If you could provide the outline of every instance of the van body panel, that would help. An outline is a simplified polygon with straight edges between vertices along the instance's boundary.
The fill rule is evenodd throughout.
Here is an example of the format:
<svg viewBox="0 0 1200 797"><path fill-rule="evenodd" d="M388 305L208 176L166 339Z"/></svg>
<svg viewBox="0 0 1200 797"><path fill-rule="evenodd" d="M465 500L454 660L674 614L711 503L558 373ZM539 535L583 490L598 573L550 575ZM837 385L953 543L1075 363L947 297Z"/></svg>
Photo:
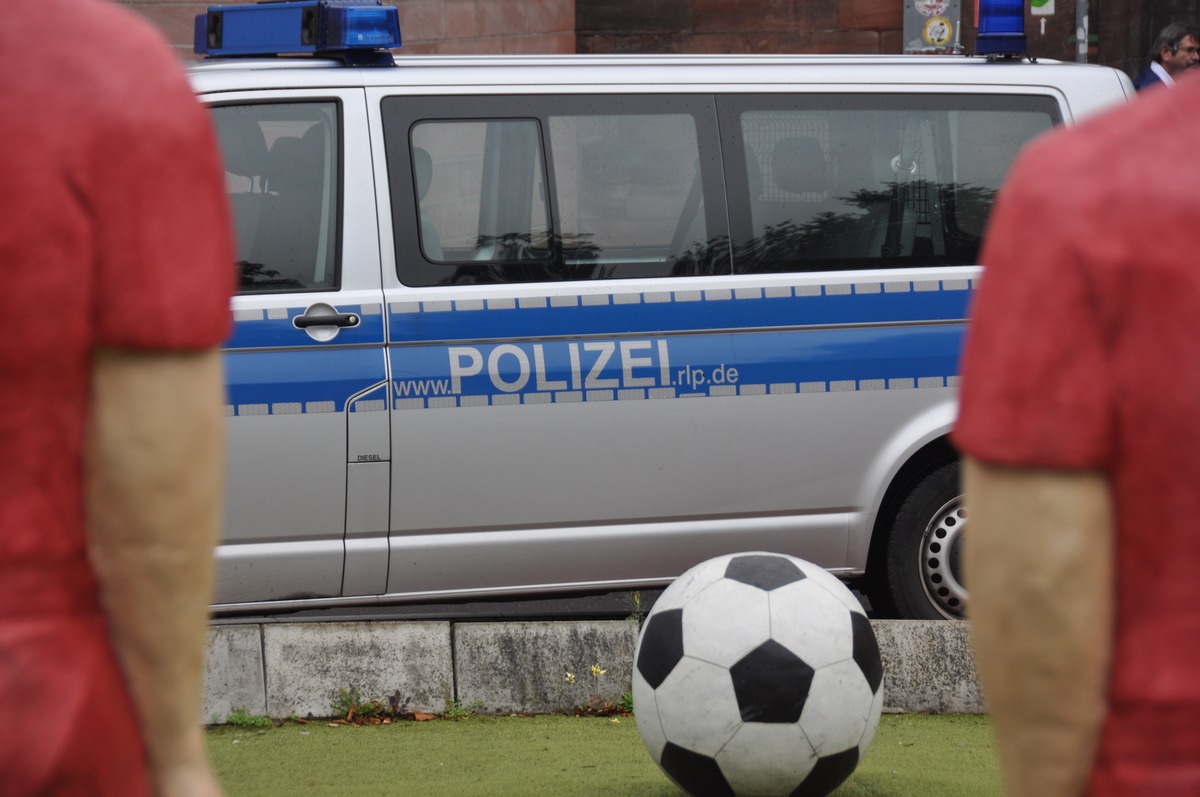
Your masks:
<svg viewBox="0 0 1200 797"><path fill-rule="evenodd" d="M225 349L230 399L226 523L218 558L218 611L660 586L703 559L737 550L778 550L807 558L847 578L864 575L887 488L921 448L948 435L954 419L959 355L971 296L981 270L974 257L993 196L1020 145L1053 124L1069 124L1133 96L1128 77L1108 68L1051 62L989 63L980 58L829 56L400 57L394 68L358 69L319 60L243 59L198 64L189 71L198 95L213 106L238 233L243 290L232 302L236 328Z"/></svg>

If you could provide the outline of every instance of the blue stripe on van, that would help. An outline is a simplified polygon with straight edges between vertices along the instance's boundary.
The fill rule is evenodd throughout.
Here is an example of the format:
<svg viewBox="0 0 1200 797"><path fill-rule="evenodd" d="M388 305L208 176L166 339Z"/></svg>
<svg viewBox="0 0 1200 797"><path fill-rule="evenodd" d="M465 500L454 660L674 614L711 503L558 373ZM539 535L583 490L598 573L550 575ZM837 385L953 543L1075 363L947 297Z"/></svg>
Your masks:
<svg viewBox="0 0 1200 797"><path fill-rule="evenodd" d="M409 346L392 349L392 408L399 410L614 401L930 389L957 386L957 362L965 327L964 323L896 328L858 327L634 337Z"/></svg>
<svg viewBox="0 0 1200 797"><path fill-rule="evenodd" d="M332 344L314 340L304 331L294 326L294 319L304 313L308 304L295 307L263 309L259 308L234 310L234 330L225 344L225 350L295 347L307 348L328 346ZM381 304L365 304L361 305L338 305L337 309L344 313L357 313L361 321L357 327L340 329L333 343L339 346L361 345L382 342L384 335L384 320Z"/></svg>
<svg viewBox="0 0 1200 797"><path fill-rule="evenodd" d="M390 408L403 409L912 389L952 387L957 384L957 363L972 285L968 279L726 289L626 292L526 298L393 302L387 306L393 347ZM382 341L384 320L380 304L338 307L362 315L360 327L340 330L333 343L318 343L292 324L304 307L239 312L226 355L231 415L244 416L343 412L349 397L379 382L384 373L381 350L370 345ZM354 406L355 411L387 410L389 403L371 400Z"/></svg>
<svg viewBox="0 0 1200 797"><path fill-rule="evenodd" d="M254 416L339 413L344 411L349 398L382 381L385 373L381 348L351 348L236 352L227 353L224 359L228 389L227 414L244 417ZM378 401L354 406L355 411L386 410L386 402Z"/></svg>
<svg viewBox="0 0 1200 797"><path fill-rule="evenodd" d="M744 329L965 320L971 288L969 279L834 284L818 286L627 292L524 298L421 301L395 301L388 304L391 344L451 341L519 339L552 337L700 331L718 329Z"/></svg>

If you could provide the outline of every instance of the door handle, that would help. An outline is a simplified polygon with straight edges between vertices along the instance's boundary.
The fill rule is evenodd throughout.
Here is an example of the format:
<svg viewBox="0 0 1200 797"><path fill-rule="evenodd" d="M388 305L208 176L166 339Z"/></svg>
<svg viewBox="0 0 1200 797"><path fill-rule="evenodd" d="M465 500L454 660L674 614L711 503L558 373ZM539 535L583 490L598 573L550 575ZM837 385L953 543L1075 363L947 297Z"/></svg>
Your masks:
<svg viewBox="0 0 1200 797"><path fill-rule="evenodd" d="M322 343L332 342L340 333L340 329L357 327L361 322L361 315L357 313L343 313L329 303L319 302L308 307L304 313L293 318L292 323L298 329L302 330L313 340Z"/></svg>
<svg viewBox="0 0 1200 797"><path fill-rule="evenodd" d="M321 326L334 326L342 328L357 326L361 321L357 313L334 313L326 315L305 315L297 316L294 320L295 327L302 329Z"/></svg>

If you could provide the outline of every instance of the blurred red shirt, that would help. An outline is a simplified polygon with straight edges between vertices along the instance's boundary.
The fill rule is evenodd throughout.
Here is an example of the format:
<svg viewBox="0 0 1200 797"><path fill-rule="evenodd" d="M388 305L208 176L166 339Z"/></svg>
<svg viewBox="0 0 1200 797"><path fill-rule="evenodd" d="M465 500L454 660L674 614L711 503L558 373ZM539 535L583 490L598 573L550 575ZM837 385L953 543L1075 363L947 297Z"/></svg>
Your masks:
<svg viewBox="0 0 1200 797"><path fill-rule="evenodd" d="M0 788L5 795L137 795L147 793L142 744L86 558L82 455L89 401L91 359L97 349L208 349L227 335L233 260L222 175L206 113L195 100L176 59L146 21L107 3L90 0L6 0L0 41L0 279L4 336L0 346L0 626Z"/></svg>
<svg viewBox="0 0 1200 797"><path fill-rule="evenodd" d="M1011 466L1104 472L1111 479L1116 527L1116 618L1110 705L1088 794L1200 794L1200 437L1200 161L1200 80L1184 77L1175 91L1152 93L1123 108L1038 141L1018 160L994 210L981 259L987 268L975 301L964 357L961 414L954 438L964 452L984 462Z"/></svg>

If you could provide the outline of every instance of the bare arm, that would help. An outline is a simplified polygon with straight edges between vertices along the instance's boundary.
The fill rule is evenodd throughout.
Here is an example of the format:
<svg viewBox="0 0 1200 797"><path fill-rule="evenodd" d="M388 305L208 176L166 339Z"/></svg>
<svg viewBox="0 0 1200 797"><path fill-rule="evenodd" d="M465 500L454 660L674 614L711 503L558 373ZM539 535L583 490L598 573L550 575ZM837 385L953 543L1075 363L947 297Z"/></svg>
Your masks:
<svg viewBox="0 0 1200 797"><path fill-rule="evenodd" d="M971 598L969 611L981 682L993 716L1008 794L1018 797L1064 797L1082 794L1093 762L1105 709L1112 633L1113 539L1108 479L1100 473L1001 468L969 459L964 464L964 487L970 519L970 535L965 550L966 576Z"/></svg>
<svg viewBox="0 0 1200 797"><path fill-rule="evenodd" d="M207 766L200 723L202 668L213 576L213 549L219 534L224 443L221 365L218 353L149 353L107 350L95 356L92 414L86 463L89 545L116 653L128 680L146 745L152 785L160 797L218 796L219 790Z"/></svg>

